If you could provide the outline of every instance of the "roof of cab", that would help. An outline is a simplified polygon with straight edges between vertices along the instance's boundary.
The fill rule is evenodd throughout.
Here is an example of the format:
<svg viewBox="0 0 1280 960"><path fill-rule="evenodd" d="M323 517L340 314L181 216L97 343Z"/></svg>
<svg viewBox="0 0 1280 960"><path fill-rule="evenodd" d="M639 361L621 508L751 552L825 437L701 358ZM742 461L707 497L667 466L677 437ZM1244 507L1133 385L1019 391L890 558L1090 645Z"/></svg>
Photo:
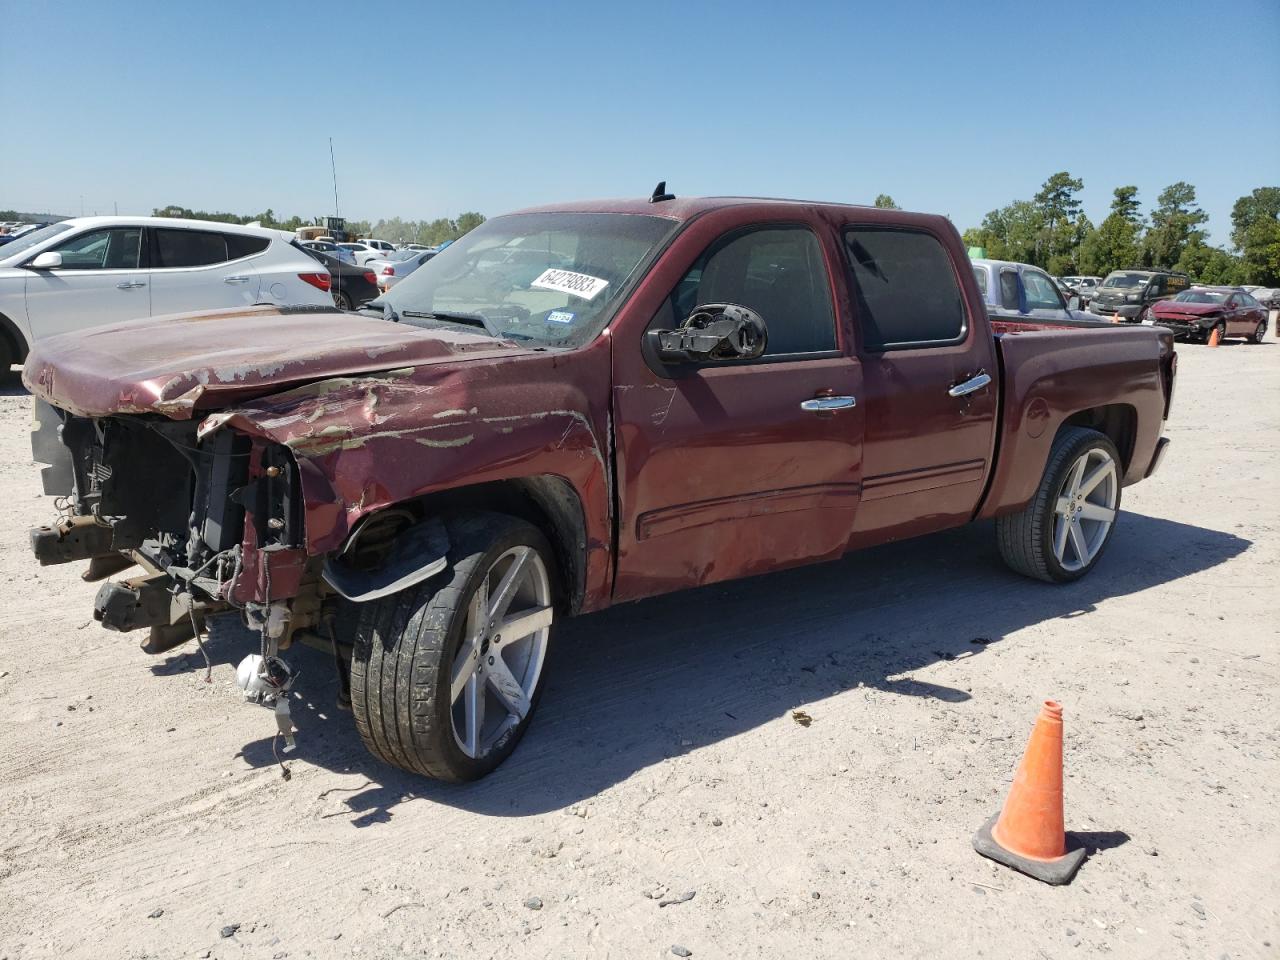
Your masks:
<svg viewBox="0 0 1280 960"><path fill-rule="evenodd" d="M543 205L515 211L520 214L557 212L614 213L655 216L684 221L713 210L746 205L775 206L789 205L811 207L870 210L879 209L866 205L861 205L777 198L737 197L677 197L670 200L652 202L647 198L623 198L580 201Z"/></svg>

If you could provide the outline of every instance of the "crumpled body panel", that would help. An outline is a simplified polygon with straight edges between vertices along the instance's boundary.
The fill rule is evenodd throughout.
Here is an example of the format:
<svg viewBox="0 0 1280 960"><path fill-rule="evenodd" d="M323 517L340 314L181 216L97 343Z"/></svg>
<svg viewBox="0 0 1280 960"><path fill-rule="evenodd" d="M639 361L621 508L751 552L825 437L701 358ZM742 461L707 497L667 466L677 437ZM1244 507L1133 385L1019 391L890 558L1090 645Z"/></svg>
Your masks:
<svg viewBox="0 0 1280 960"><path fill-rule="evenodd" d="M227 427L289 447L299 465L306 512L306 549L313 556L336 550L361 517L390 505L430 493L494 481L550 476L566 479L581 500L587 537L584 610L607 602L610 573L611 492L608 465L609 343L604 340L574 353L527 352L517 359L491 358L460 364L411 366L362 376L338 377L313 382L212 413L198 424L200 438Z"/></svg>
<svg viewBox="0 0 1280 960"><path fill-rule="evenodd" d="M242 310L183 314L85 330L39 340L32 346L23 379L34 395L77 415L93 417L122 413L155 413L174 419L191 419L206 411L318 379L479 357L518 356L529 352L513 343L462 330L424 328L320 308L253 307Z"/></svg>

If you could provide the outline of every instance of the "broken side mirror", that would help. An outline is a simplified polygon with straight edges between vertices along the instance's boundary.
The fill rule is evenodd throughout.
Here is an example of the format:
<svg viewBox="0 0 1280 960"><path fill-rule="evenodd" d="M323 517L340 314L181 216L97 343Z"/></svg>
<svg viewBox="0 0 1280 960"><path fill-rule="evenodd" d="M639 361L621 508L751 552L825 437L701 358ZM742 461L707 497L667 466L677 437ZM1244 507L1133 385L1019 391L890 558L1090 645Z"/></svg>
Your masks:
<svg viewBox="0 0 1280 960"><path fill-rule="evenodd" d="M1067 302L1067 310L1077 310L1081 308L1081 298L1077 295L1072 295Z"/></svg>
<svg viewBox="0 0 1280 960"><path fill-rule="evenodd" d="M650 330L647 335L656 356L664 363L719 362L756 359L764 354L767 343L767 330L763 317L749 308L735 304L706 304L696 308L680 327L674 330Z"/></svg>

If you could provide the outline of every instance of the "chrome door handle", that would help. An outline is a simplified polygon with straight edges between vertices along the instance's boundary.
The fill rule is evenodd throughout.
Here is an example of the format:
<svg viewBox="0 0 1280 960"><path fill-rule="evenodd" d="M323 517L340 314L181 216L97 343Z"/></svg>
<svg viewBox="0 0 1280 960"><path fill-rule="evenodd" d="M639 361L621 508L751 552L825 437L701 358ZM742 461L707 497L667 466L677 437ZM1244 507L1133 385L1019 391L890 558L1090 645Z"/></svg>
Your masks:
<svg viewBox="0 0 1280 960"><path fill-rule="evenodd" d="M812 412L822 412L853 408L856 404L856 399L851 396L823 396L804 401L800 405L802 410Z"/></svg>
<svg viewBox="0 0 1280 960"><path fill-rule="evenodd" d="M252 279L248 276L232 276L224 278L224 282L230 284L248 283Z"/></svg>
<svg viewBox="0 0 1280 960"><path fill-rule="evenodd" d="M117 284L118 289L126 290L144 287L146 285L144 282L132 281L134 282L125 281Z"/></svg>
<svg viewBox="0 0 1280 960"><path fill-rule="evenodd" d="M984 372L980 372L971 378L961 383L952 386L948 391L949 396L956 398L963 397L978 391L988 386L992 381L992 377Z"/></svg>

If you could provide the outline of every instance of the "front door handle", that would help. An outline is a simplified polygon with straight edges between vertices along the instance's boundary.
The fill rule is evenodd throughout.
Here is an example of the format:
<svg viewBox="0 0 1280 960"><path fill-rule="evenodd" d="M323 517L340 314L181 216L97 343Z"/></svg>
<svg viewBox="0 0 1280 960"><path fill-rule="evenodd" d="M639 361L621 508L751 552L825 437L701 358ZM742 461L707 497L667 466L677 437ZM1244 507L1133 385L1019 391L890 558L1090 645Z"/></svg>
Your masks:
<svg viewBox="0 0 1280 960"><path fill-rule="evenodd" d="M856 404L856 399L851 396L821 396L801 402L800 406L802 410L810 412L823 412L853 408Z"/></svg>
<svg viewBox="0 0 1280 960"><path fill-rule="evenodd" d="M224 282L228 284L237 284L249 282L251 278L247 276L232 276L224 278Z"/></svg>
<svg viewBox="0 0 1280 960"><path fill-rule="evenodd" d="M117 284L117 289L126 290L144 287L146 282L134 281L124 281Z"/></svg>
<svg viewBox="0 0 1280 960"><path fill-rule="evenodd" d="M991 376L981 371L971 378L953 386L948 391L949 397L958 398L972 394L988 386L992 381Z"/></svg>

